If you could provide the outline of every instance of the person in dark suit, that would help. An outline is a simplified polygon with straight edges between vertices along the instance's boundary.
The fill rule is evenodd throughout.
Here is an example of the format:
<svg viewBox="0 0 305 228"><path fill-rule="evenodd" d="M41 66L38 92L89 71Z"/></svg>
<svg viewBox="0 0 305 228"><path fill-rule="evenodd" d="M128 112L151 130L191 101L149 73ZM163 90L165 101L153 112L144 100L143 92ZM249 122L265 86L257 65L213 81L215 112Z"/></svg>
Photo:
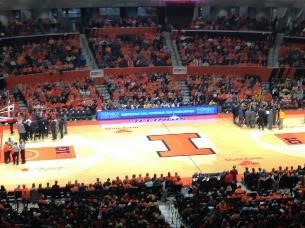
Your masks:
<svg viewBox="0 0 305 228"><path fill-rule="evenodd" d="M45 118L43 116L42 121L42 129L44 137L48 137L49 129L49 121Z"/></svg>
<svg viewBox="0 0 305 228"><path fill-rule="evenodd" d="M237 103L235 103L232 108L233 118L233 123L236 124L237 124L237 121L236 120L238 116L238 113L239 107Z"/></svg>
<svg viewBox="0 0 305 228"><path fill-rule="evenodd" d="M263 131L264 130L266 115L266 110L262 107L261 107L258 112L258 126L259 130L261 127Z"/></svg>
<svg viewBox="0 0 305 228"><path fill-rule="evenodd" d="M54 140L58 139L57 138L57 123L56 119L52 119L54 120L51 120L50 127L53 141Z"/></svg>
<svg viewBox="0 0 305 228"><path fill-rule="evenodd" d="M256 122L256 113L254 109L251 110L251 115L250 126L251 128L255 128Z"/></svg>
<svg viewBox="0 0 305 228"><path fill-rule="evenodd" d="M38 124L38 129L39 135L39 139L44 139L44 127L43 123L42 118L40 118L37 120Z"/></svg>
<svg viewBox="0 0 305 228"><path fill-rule="evenodd" d="M58 120L58 127L60 135L60 138L63 138L64 132L64 121L62 118Z"/></svg>
<svg viewBox="0 0 305 228"><path fill-rule="evenodd" d="M266 112L268 112L267 115L268 113L267 119L267 123L269 131L270 130L272 130L273 122L273 109L271 108Z"/></svg>
<svg viewBox="0 0 305 228"><path fill-rule="evenodd" d="M39 137L39 126L38 121L34 120L33 122L32 120L30 127L31 135L31 139L35 139L33 140L36 141L36 137L40 138Z"/></svg>
<svg viewBox="0 0 305 228"><path fill-rule="evenodd" d="M17 120L14 118L10 118L12 119L8 119L7 122L9 124L10 128L10 133L13 134L14 134L14 132L13 127L16 122L17 124Z"/></svg>

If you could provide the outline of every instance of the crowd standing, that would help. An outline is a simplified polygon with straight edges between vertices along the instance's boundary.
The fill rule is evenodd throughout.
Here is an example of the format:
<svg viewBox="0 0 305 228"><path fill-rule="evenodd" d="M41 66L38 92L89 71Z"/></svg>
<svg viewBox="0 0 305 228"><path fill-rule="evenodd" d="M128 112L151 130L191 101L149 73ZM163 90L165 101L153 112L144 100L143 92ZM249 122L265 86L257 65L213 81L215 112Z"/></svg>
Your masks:
<svg viewBox="0 0 305 228"><path fill-rule="evenodd" d="M268 102L258 102L247 100L239 104L235 103L232 109L233 116L233 120L234 124L236 124L241 127L245 126L249 128L254 128L257 124L258 128L264 130L266 125L270 131L273 127L277 125L279 129L283 129L283 123L285 118L285 114L278 103L274 102L266 103Z"/></svg>

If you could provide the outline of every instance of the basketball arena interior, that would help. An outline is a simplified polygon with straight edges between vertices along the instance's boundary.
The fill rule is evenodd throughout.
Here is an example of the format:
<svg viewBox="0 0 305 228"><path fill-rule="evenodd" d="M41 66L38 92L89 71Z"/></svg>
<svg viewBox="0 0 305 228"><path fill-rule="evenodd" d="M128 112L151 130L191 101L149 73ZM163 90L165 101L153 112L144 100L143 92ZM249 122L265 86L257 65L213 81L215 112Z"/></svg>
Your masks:
<svg viewBox="0 0 305 228"><path fill-rule="evenodd" d="M305 227L305 219L305 0L268 0L111 0L36 1L0 0L0 223L0 227L35 227L53 228L90 227L139 228L176 227L180 228L279 227Z"/></svg>

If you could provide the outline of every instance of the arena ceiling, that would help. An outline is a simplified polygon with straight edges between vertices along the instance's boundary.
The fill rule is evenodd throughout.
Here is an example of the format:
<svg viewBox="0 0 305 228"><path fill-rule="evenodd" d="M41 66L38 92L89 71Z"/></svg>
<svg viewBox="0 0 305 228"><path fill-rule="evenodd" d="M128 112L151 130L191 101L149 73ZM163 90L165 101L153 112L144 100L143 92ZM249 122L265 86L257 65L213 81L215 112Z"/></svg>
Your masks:
<svg viewBox="0 0 305 228"><path fill-rule="evenodd" d="M79 8L102 7L120 7L143 6L165 6L168 2L172 3L176 3L180 2L184 3L189 2L193 2L198 5L225 6L240 6L263 7L280 7L301 8L305 6L305 0L0 0L0 9L3 10L28 9L38 9L61 8Z"/></svg>

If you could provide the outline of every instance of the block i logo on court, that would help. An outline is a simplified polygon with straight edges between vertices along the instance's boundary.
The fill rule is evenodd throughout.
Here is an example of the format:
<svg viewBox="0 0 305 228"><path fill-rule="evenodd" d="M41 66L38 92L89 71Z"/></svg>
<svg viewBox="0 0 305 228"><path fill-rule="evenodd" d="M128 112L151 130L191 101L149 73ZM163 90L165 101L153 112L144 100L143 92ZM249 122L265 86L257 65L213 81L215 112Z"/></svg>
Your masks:
<svg viewBox="0 0 305 228"><path fill-rule="evenodd" d="M148 135L147 138L151 141L155 141L159 140L163 142L163 143L167 149L167 151L157 151L158 155L161 157L172 157L183 156L204 155L210 155L215 154L214 150L211 148L198 148L194 142L190 139L197 138L201 138L199 134L197 133L181 133L179 134L172 134L152 135Z"/></svg>

